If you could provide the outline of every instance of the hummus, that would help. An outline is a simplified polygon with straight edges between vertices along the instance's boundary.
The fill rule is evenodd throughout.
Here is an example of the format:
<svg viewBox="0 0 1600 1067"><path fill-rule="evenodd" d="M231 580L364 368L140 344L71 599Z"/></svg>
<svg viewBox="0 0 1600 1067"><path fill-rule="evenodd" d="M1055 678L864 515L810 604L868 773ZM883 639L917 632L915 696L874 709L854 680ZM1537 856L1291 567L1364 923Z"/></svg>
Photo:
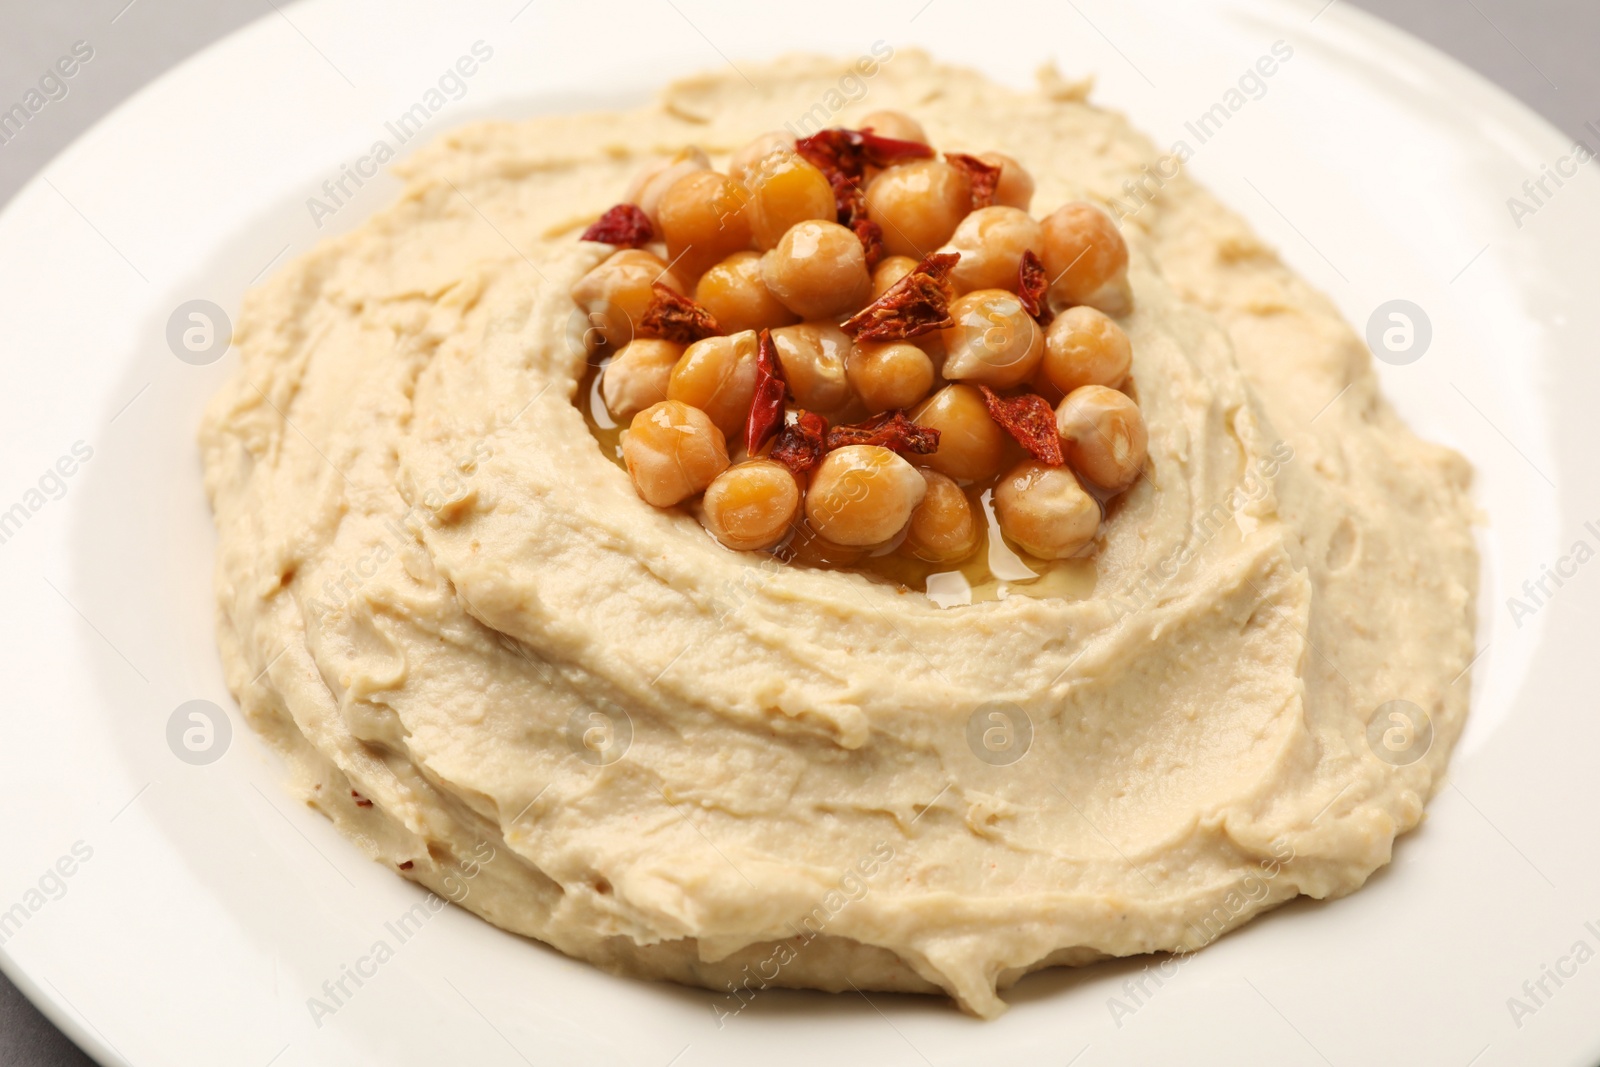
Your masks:
<svg viewBox="0 0 1600 1067"><path fill-rule="evenodd" d="M672 84L656 104L631 112L476 124L446 136L401 166L405 195L356 231L324 242L247 296L237 332L239 372L208 409L201 439L218 530L219 639L229 681L251 723L286 755L294 788L375 858L497 924L615 972L709 986L720 1014L770 986L944 992L985 1018L1004 1010L998 992L1034 968L1163 950L1190 951L1296 894L1327 898L1356 890L1420 819L1466 716L1477 569L1465 461L1411 435L1380 395L1365 346L1326 298L1297 277L1237 217L1181 174L1121 224L1132 251L1134 377L1149 430L1149 471L1108 518L1091 580L1068 595L1010 594L956 607L863 574L791 565L720 547L687 511L651 508L585 425L583 327L568 290L611 251L575 235L616 200L645 161L696 143L719 165L748 139L834 99L850 65L798 58ZM867 98L831 116L844 126L871 107L911 111L942 150L1005 152L1036 177L1035 213L1074 198L1109 203L1159 155L1146 139L1057 79L1031 94L905 52L875 68ZM1369 724L1384 706L1412 708L1414 752L1369 741Z"/></svg>

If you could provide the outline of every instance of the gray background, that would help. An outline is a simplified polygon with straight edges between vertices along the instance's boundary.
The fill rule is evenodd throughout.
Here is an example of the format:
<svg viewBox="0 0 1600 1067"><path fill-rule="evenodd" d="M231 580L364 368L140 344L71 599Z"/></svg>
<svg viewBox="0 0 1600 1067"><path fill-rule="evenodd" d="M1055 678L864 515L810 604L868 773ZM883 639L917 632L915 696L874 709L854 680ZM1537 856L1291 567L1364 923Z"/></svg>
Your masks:
<svg viewBox="0 0 1600 1067"><path fill-rule="evenodd" d="M78 40L88 40L95 49L91 76L73 78L67 97L53 103L22 135L0 147L0 202L5 202L60 150L128 95L188 55L275 7L271 0L5 0L0 0L0 101L13 101ZM1600 42L1600 1L1581 0L1360 0L1359 5L1389 20L1484 74L1576 138L1588 121L1600 122L1600 65L1594 53ZM0 976L0 1067L92 1067L91 1061L41 1017L10 983ZM18 813L0 813L0 825Z"/></svg>

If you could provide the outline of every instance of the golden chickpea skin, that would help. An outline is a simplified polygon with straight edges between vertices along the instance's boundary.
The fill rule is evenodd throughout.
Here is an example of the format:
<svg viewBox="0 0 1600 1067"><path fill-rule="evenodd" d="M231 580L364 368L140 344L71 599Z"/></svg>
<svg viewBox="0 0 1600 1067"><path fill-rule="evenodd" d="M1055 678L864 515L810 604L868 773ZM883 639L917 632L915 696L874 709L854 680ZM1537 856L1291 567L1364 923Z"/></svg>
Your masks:
<svg viewBox="0 0 1600 1067"><path fill-rule="evenodd" d="M761 275L761 254L747 250L735 253L705 272L696 285L695 299L710 312L723 332L730 333L780 327L798 322L799 318L770 293Z"/></svg>
<svg viewBox="0 0 1600 1067"><path fill-rule="evenodd" d="M879 136L925 144L930 143L922 125L909 115L901 111L884 109L875 111L863 116L855 126L860 130L870 129Z"/></svg>
<svg viewBox="0 0 1600 1067"><path fill-rule="evenodd" d="M907 524L915 507L921 502L928 489L919 471L890 449L868 445L852 445L830 451L813 473L805 504L807 517L813 529L826 540L845 546L875 545L890 540Z"/></svg>
<svg viewBox="0 0 1600 1067"><path fill-rule="evenodd" d="M1131 292L1126 277L1129 258L1128 247L1116 224L1104 210L1085 202L1073 202L1062 207L1045 219L1042 225L1044 241L1043 263L1052 282L1050 295L1065 305L1089 304L1111 314L1124 314L1131 309Z"/></svg>
<svg viewBox="0 0 1600 1067"><path fill-rule="evenodd" d="M967 558L976 549L979 539L979 528L973 508L964 491L949 477L931 470L922 470L928 492L913 511L902 551L916 558L935 563L952 563Z"/></svg>
<svg viewBox="0 0 1600 1067"><path fill-rule="evenodd" d="M950 312L955 324L941 332L948 355L941 372L946 379L986 384L998 390L1026 382L1038 367L1044 353L1044 336L1036 321L1026 310L1016 294L998 289L983 289L966 294L951 303Z"/></svg>
<svg viewBox="0 0 1600 1067"><path fill-rule="evenodd" d="M982 481L995 477L1004 462L1008 435L989 415L981 394L975 388L965 385L951 385L939 391L914 414L913 421L919 425L939 430L941 435L937 451L918 458L921 464L960 481Z"/></svg>
<svg viewBox="0 0 1600 1067"><path fill-rule="evenodd" d="M635 415L622 441L623 458L640 496L655 507L671 507L704 490L729 465L724 435L701 410L679 402L668 400L651 406Z"/></svg>
<svg viewBox="0 0 1600 1067"><path fill-rule="evenodd" d="M736 334L706 338L689 346L673 370L668 385L668 397L703 411L725 436L739 438L744 430L755 389L758 336L753 330Z"/></svg>
<svg viewBox="0 0 1600 1067"><path fill-rule="evenodd" d="M851 395L847 372L847 361L852 345L852 339L833 322L809 322L773 330L771 334L784 378L800 407L827 415L836 414L850 402Z"/></svg>
<svg viewBox="0 0 1600 1067"><path fill-rule="evenodd" d="M659 339L638 338L624 346L602 372L601 395L608 411L618 421L627 421L639 412L668 398L667 392L672 371L685 349L683 345Z"/></svg>
<svg viewBox="0 0 1600 1067"><path fill-rule="evenodd" d="M795 153L780 151L767 156L748 173L745 183L750 192L749 207L750 227L756 247L764 251L774 248L794 224L810 220L836 221L837 208L831 184L822 171Z"/></svg>
<svg viewBox="0 0 1600 1067"><path fill-rule="evenodd" d="M909 409L926 397L934 382L935 370L927 353L909 341L882 342L856 342L851 345L845 368L849 385L871 414L898 409Z"/></svg>
<svg viewBox="0 0 1600 1067"><path fill-rule="evenodd" d="M919 261L907 256L887 256L879 263L872 276L873 291L872 296L874 300L880 297L890 288L914 270Z"/></svg>
<svg viewBox="0 0 1600 1067"><path fill-rule="evenodd" d="M756 551L772 547L782 541L798 513L801 497L798 483L787 467L767 459L752 459L732 466L721 472L706 488L703 503L703 516L706 527L724 546L737 551Z"/></svg>
<svg viewBox="0 0 1600 1067"><path fill-rule="evenodd" d="M798 223L789 229L775 247L763 256L762 275L769 290L790 309L805 319L833 318L857 310L868 302L871 292L871 279L866 266L865 249L852 231L835 222L811 220Z"/></svg>
<svg viewBox="0 0 1600 1067"><path fill-rule="evenodd" d="M1020 209L1025 211L1029 209L1035 188L1034 179L1013 157L997 152L981 153L978 158L984 162L1001 168L995 195L997 204Z"/></svg>
<svg viewBox="0 0 1600 1067"><path fill-rule="evenodd" d="M1062 439L1064 456L1071 467L1102 489L1119 492L1131 486L1142 472L1147 454L1148 434L1140 409L1134 401L1117 390L1097 385L1079 387L1068 395L1057 409L1057 428Z"/></svg>
<svg viewBox="0 0 1600 1067"><path fill-rule="evenodd" d="M680 178L662 195L658 209L660 235L666 243L669 259L684 278L697 278L708 269L734 252L748 248L751 238L747 206L748 193L744 187L713 171L697 171Z"/></svg>
<svg viewBox="0 0 1600 1067"><path fill-rule="evenodd" d="M633 339L635 328L654 298L652 284L659 281L678 293L683 293L683 286L658 256L640 249L624 249L613 254L575 283L570 293L572 298L588 315L591 328L585 337L592 342L601 339L615 346L623 346Z"/></svg>
<svg viewBox="0 0 1600 1067"><path fill-rule="evenodd" d="M1037 255L1043 246L1042 227L1024 210L1005 206L991 206L974 211L963 219L943 251L961 254L950 275L958 293L984 289L1003 289L1015 291L1018 285L1020 264L1023 254L1031 248Z"/></svg>
<svg viewBox="0 0 1600 1067"><path fill-rule="evenodd" d="M661 198L676 181L689 174L710 169L709 159L699 147L689 146L673 156L650 165L638 175L630 186L624 199L640 207L659 231L658 209Z"/></svg>
<svg viewBox="0 0 1600 1067"><path fill-rule="evenodd" d="M1029 459L1009 471L995 487L993 498L996 518L1003 533L1032 555L1045 560L1067 558L1078 553L1095 538L1101 518L1100 504L1082 486L1072 471L1064 467L1050 467Z"/></svg>
<svg viewBox="0 0 1600 1067"><path fill-rule="evenodd" d="M866 190L869 216L882 226L885 248L888 253L919 259L947 243L970 208L970 183L964 172L942 160L926 159L897 165L886 169L872 179Z"/></svg>
<svg viewBox="0 0 1600 1067"><path fill-rule="evenodd" d="M760 135L733 154L728 165L728 174L731 179L748 184L750 173L759 163L776 152L794 152L796 137L782 130L774 130Z"/></svg>
<svg viewBox="0 0 1600 1067"><path fill-rule="evenodd" d="M1051 385L1064 395L1087 384L1118 388L1126 379L1131 366L1131 343L1122 328L1104 313L1085 305L1071 308L1057 317L1048 328L1042 370Z"/></svg>

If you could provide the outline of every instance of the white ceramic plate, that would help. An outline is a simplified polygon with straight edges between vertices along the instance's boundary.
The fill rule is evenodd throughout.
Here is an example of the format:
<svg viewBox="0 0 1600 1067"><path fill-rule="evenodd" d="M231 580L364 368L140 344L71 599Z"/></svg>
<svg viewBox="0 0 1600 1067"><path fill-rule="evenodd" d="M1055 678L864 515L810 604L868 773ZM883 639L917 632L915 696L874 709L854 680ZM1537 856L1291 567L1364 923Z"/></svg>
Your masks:
<svg viewBox="0 0 1600 1067"><path fill-rule="evenodd" d="M61 156L0 215L0 327L6 340L0 396L0 585L6 694L0 762L0 965L102 1062L169 1065L911 1063L1593 1064L1600 1053L1600 888L1596 634L1600 625L1600 425L1594 338L1600 335L1600 184L1590 165L1531 200L1522 184L1570 155L1571 143L1475 76L1346 5L1312 2L994 2L807 3L779 16L766 5L698 0L574 4L313 2L291 5L201 54L140 93ZM615 979L448 908L402 946L385 927L421 898L279 790L279 763L236 718L213 651L210 526L192 438L201 404L230 371L231 356L203 366L176 359L166 337L174 310L195 299L234 309L244 288L288 257L382 206L396 186L372 179L318 231L305 201L364 153L480 39L494 55L425 125L427 137L469 118L634 103L671 75L800 47L853 56L879 41L925 48L1019 84L1052 55L1068 73L1098 73L1099 95L1163 141L1188 140L1194 169L1362 326L1387 301L1410 300L1432 327L1420 359L1383 366L1385 387L1417 429L1465 450L1479 470L1485 567L1472 722L1429 819L1364 891L1342 902L1292 904L1210 947L1157 986L1137 960L1026 979L1002 1021L981 1024L932 999L769 993L719 1028L707 993ZM208 765L180 761L167 737L175 709L194 699L224 707ZM398 950L330 1016L314 1020L307 1003L384 939ZM1294 58L1238 98L1227 92L1280 39ZM1203 145L1186 125L1221 103L1229 116ZM1536 606L1522 590L1549 565L1563 574ZM1537 210L1514 221L1508 196Z"/></svg>

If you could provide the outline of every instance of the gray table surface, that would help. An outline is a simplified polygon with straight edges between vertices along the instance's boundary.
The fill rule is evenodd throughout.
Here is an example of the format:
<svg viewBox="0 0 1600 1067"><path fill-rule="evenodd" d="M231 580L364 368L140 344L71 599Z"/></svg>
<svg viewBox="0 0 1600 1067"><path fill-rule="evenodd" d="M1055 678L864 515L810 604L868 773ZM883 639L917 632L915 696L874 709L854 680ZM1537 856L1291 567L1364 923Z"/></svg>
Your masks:
<svg viewBox="0 0 1600 1067"><path fill-rule="evenodd" d="M88 40L95 49L94 77L75 80L66 98L51 104L50 121L29 125L25 135L0 146L0 204L6 201L64 147L129 94L187 56L275 7L267 0L0 0L0 101L15 98L77 40ZM1359 6L1385 18L1482 73L1576 138L1588 121L1600 122L1600 68L1592 54L1600 36L1600 4L1593 0L1360 0ZM92 1067L91 1061L44 1019L10 983L0 976L0 1067Z"/></svg>

